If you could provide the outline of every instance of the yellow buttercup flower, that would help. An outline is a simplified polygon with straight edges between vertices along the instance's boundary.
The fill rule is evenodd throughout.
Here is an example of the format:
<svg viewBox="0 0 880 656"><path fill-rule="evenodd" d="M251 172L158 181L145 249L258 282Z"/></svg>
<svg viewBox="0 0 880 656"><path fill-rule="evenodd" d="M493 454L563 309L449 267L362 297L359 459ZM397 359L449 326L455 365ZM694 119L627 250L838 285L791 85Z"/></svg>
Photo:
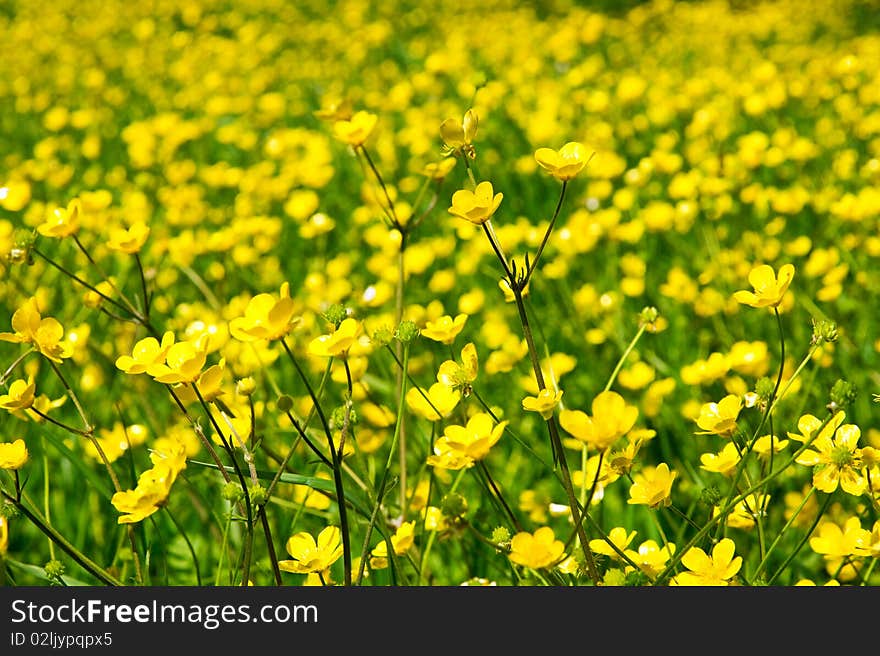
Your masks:
<svg viewBox="0 0 880 656"><path fill-rule="evenodd" d="M647 505L652 508L663 505L667 505L671 502L670 498L672 485L677 475L675 471L671 471L666 463L661 463L655 467L646 467L634 476L634 482L630 489L630 497L627 503L635 505Z"/></svg>
<svg viewBox="0 0 880 656"><path fill-rule="evenodd" d="M20 379L12 382L9 387L8 393L0 395L0 407L9 411L23 410L33 406L35 399L35 383L32 381L27 381Z"/></svg>
<svg viewBox="0 0 880 656"><path fill-rule="evenodd" d="M488 413L478 413L471 417L465 426L457 425L449 425L444 430L444 434L437 441L435 445L435 455L428 458L428 465L442 465L453 457L456 462L463 462L469 465L486 457L492 447L499 441L508 422L504 421L496 425ZM459 469L460 467L444 466L449 469Z"/></svg>
<svg viewBox="0 0 880 656"><path fill-rule="evenodd" d="M636 564L641 571L652 580L665 568L666 564L670 558L675 553L676 547L675 543L667 543L663 545L659 545L656 541L649 539L639 545L638 550L626 549L624 553L632 562ZM628 572L632 571L632 566L627 565L624 570Z"/></svg>
<svg viewBox="0 0 880 656"><path fill-rule="evenodd" d="M123 355L118 357L115 362L117 368L129 374L142 374L152 367L163 364L168 351L174 343L175 337L173 331L167 331L163 334L161 343L152 336L144 338L135 343L131 355Z"/></svg>
<svg viewBox="0 0 880 656"><path fill-rule="evenodd" d="M467 395L471 388L471 384L476 380L478 372L478 356L474 343L467 343L461 352L461 364L453 360L447 360L442 363L438 371L437 381L447 386L458 390Z"/></svg>
<svg viewBox="0 0 880 656"><path fill-rule="evenodd" d="M758 308L763 307L778 307L782 300L793 278L795 271L794 265L786 264L780 267L778 276L771 266L766 264L757 266L751 270L748 276L749 283L753 286L754 291L741 290L734 293L735 301Z"/></svg>
<svg viewBox="0 0 880 656"><path fill-rule="evenodd" d="M608 534L608 540L616 546L619 551L624 552L638 533L634 530L629 532L623 527L618 526L611 529ZM611 547L605 539L591 539L589 543L590 548L594 553L604 555L616 560L622 559L616 550Z"/></svg>
<svg viewBox="0 0 880 656"><path fill-rule="evenodd" d="M627 404L621 395L612 391L603 391L595 397L591 405L592 417L582 411L565 409L560 412L560 425L574 437L598 450L603 451L632 429L638 416L638 408Z"/></svg>
<svg viewBox="0 0 880 656"><path fill-rule="evenodd" d="M589 158L586 147L578 142L569 142L557 151L549 148L540 148L536 150L534 156L537 163L554 177L562 181L566 181L575 177L585 166Z"/></svg>
<svg viewBox="0 0 880 656"><path fill-rule="evenodd" d="M847 493L858 496L864 493L867 487L867 481L858 444L861 434L860 428L853 424L844 424L832 432L824 431L811 442L810 446L795 460L799 464L813 468L813 483L817 489L830 494L840 487Z"/></svg>
<svg viewBox="0 0 880 656"><path fill-rule="evenodd" d="M80 217L82 210L81 200L75 198L69 202L66 208L58 207L52 209L43 223L37 226L37 230L42 236L61 238L75 234L79 230L80 224Z"/></svg>
<svg viewBox="0 0 880 656"><path fill-rule="evenodd" d="M140 522L156 512L165 504L172 485L178 473L167 463L160 463L145 471L139 476L136 488L117 492L111 498L112 505L122 514L118 519L118 524L127 524Z"/></svg>
<svg viewBox="0 0 880 656"><path fill-rule="evenodd" d="M719 403L712 402L702 405L697 420L697 424L702 430L696 434L713 434L725 437L730 437L736 429L736 421L742 406L742 399L737 395L726 395Z"/></svg>
<svg viewBox="0 0 880 656"><path fill-rule="evenodd" d="M127 228L121 227L111 228L107 241L107 247L112 250L128 254L136 254L141 250L150 234L150 228L142 221L137 221Z"/></svg>
<svg viewBox="0 0 880 656"><path fill-rule="evenodd" d="M479 117L473 109L468 109L461 122L451 118L444 120L440 126L440 134L444 144L444 151L448 153L463 153L471 159L475 158L476 154L472 142L476 134L479 123Z"/></svg>
<svg viewBox="0 0 880 656"><path fill-rule="evenodd" d="M729 538L724 538L713 547L711 557L698 547L692 547L682 556L681 563L690 571L681 573L674 577L670 584L681 586L728 586L731 580L738 572L742 565L742 557L734 557L735 549L735 543Z"/></svg>
<svg viewBox="0 0 880 656"><path fill-rule="evenodd" d="M296 302L290 297L289 282L283 282L278 297L268 293L258 294L249 300L243 317L238 317L229 321L229 332L236 339L246 342L250 342L258 340L274 340L283 338L302 320L298 317L294 316L296 311Z"/></svg>
<svg viewBox="0 0 880 656"><path fill-rule="evenodd" d="M540 413L543 419L549 419L553 414L560 401L563 394L561 390L558 391L548 388L541 389L536 397L528 396L522 400L522 406L524 410L536 412Z"/></svg>
<svg viewBox="0 0 880 656"><path fill-rule="evenodd" d="M348 119L341 119L334 122L333 127L333 134L335 138L354 147L362 146L373 130L376 124L378 119L377 115L362 110L355 113Z"/></svg>
<svg viewBox="0 0 880 656"><path fill-rule="evenodd" d="M701 468L708 471L725 475L732 475L740 461L740 456L736 446L733 442L727 442L719 453L705 453L700 456Z"/></svg>
<svg viewBox="0 0 880 656"><path fill-rule="evenodd" d="M408 390L406 396L407 405L411 411L422 417L431 421L437 421L449 416L461 398L461 393L457 390L437 381L427 391L421 388L413 387Z"/></svg>
<svg viewBox="0 0 880 656"><path fill-rule="evenodd" d="M414 535L415 521L410 521L402 523L390 538L392 549L395 555L403 555L411 548L414 542ZM388 542L382 539L371 551L370 565L372 569L383 569L388 566Z"/></svg>
<svg viewBox="0 0 880 656"><path fill-rule="evenodd" d="M13 314L11 321L12 327L15 333L0 332L0 341L4 341L16 343L30 343L41 353L52 361L59 363L64 359L72 356L72 346L68 343L62 341L64 329L60 322L51 317L42 317L38 307L36 298L32 297L24 302Z"/></svg>
<svg viewBox="0 0 880 656"><path fill-rule="evenodd" d="M455 216L477 225L481 225L491 218L499 206L503 198L502 192L495 194L491 182L485 181L479 183L474 190L460 189L453 194L451 207L447 211Z"/></svg>
<svg viewBox="0 0 880 656"><path fill-rule="evenodd" d="M309 353L321 357L344 357L362 331L362 324L353 318L349 317L342 321L333 332L319 336L311 341L308 347Z"/></svg>
<svg viewBox="0 0 880 656"><path fill-rule="evenodd" d="M335 562L342 556L341 530L334 526L328 526L320 531L317 540L307 532L300 532L292 536L287 540L286 549L292 560L282 560L278 562L279 569L286 572L295 573L325 572Z"/></svg>
<svg viewBox="0 0 880 656"><path fill-rule="evenodd" d="M0 443L0 469L15 470L20 469L28 460L29 454L23 439L17 439L13 442L9 443Z"/></svg>
<svg viewBox="0 0 880 656"><path fill-rule="evenodd" d="M206 360L208 341L206 337L200 337L197 342L185 341L177 343L170 347L166 355L164 364L157 364L151 367L146 372L158 382L168 384L191 383L197 380L201 374Z"/></svg>
<svg viewBox="0 0 880 656"><path fill-rule="evenodd" d="M520 532L513 536L511 543L511 550L508 556L512 562L533 569L542 569L552 566L563 559L565 544L560 540L556 539L553 529L547 525L537 529L534 533Z"/></svg>
<svg viewBox="0 0 880 656"><path fill-rule="evenodd" d="M420 332L421 335L444 344L452 344L455 338L462 330L468 318L468 314L460 313L454 318L449 315L442 316L435 320L426 322L425 326Z"/></svg>

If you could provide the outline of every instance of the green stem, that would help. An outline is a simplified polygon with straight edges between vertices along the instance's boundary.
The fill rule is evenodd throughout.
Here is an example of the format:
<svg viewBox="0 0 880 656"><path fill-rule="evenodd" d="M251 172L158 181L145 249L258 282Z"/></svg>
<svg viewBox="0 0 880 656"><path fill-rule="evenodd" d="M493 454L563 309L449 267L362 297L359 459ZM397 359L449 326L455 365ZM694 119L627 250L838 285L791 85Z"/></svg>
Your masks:
<svg viewBox="0 0 880 656"><path fill-rule="evenodd" d="M784 535L794 522L806 505L808 501L817 490L813 485L810 490L804 497L798 507L780 531L773 542L769 546L753 575L753 580L756 580L768 563L770 556Z"/></svg>
<svg viewBox="0 0 880 656"><path fill-rule="evenodd" d="M377 489L374 507L366 531L356 581L356 585L361 585L368 554L370 541L377 518L384 500L385 492L393 459L396 452L396 444L400 436L405 404L406 386L406 376L403 376L403 383L399 390L398 411L391 443L383 472ZM403 361L401 366L404 372L408 368L409 352L409 343L405 343L403 349Z"/></svg>
<svg viewBox="0 0 880 656"><path fill-rule="evenodd" d="M791 552L783 563L771 577L767 581L766 585L769 586L774 582L796 556L806 543L815 529L823 515L829 505L833 495L828 494L821 508L809 529L802 538L796 547Z"/></svg>
<svg viewBox="0 0 880 656"><path fill-rule="evenodd" d="M557 219L561 209L565 195L568 182L566 179L562 181L561 191L554 213L543 237L534 259L527 268L522 285L524 288L528 283L529 279L537 267L538 263L555 225Z"/></svg>
<svg viewBox="0 0 880 656"><path fill-rule="evenodd" d="M28 508L16 497L8 494L5 490L0 489L0 493L7 501L11 503L42 532L88 572L104 583L111 586L120 586L123 584L80 551L46 521L39 513Z"/></svg>

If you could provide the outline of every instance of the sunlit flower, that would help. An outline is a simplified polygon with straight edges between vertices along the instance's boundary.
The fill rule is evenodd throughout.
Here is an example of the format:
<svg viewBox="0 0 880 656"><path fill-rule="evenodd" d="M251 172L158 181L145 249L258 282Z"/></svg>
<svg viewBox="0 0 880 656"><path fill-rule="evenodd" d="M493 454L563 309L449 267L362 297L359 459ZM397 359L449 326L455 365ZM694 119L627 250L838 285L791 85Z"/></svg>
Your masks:
<svg viewBox="0 0 880 656"><path fill-rule="evenodd" d="M390 538L392 549L395 555L403 555L411 548L414 542L414 533L415 521L410 521L402 523ZM382 569L387 567L388 549L388 542L382 539L371 551L371 557L370 564L373 569Z"/></svg>
<svg viewBox="0 0 880 656"><path fill-rule="evenodd" d="M476 134L479 123L479 117L473 109L468 109L461 121L451 118L444 120L440 126L440 134L444 144L444 150L448 153L461 152L473 160L476 154L472 142Z"/></svg>
<svg viewBox="0 0 880 656"><path fill-rule="evenodd" d="M460 189L453 194L451 206L447 211L455 216L477 225L481 225L491 218L499 206L503 198L502 192L495 194L491 182L483 181L478 184L474 190Z"/></svg>
<svg viewBox="0 0 880 656"><path fill-rule="evenodd" d="M139 476L137 486L133 489L116 492L111 499L111 503L121 514L117 521L121 524L127 524L139 522L153 514L164 506L177 473L168 463L160 463L145 471Z"/></svg>
<svg viewBox="0 0 880 656"><path fill-rule="evenodd" d="M729 394L720 401L707 403L701 406L696 423L702 430L696 434L713 434L725 437L731 436L736 429L736 422L742 406L742 399L737 395Z"/></svg>
<svg viewBox="0 0 880 656"><path fill-rule="evenodd" d="M468 314L460 313L454 318L449 315L444 315L433 321L427 321L425 326L421 331L421 335L444 344L452 344L455 338L462 330L468 318Z"/></svg>
<svg viewBox="0 0 880 656"><path fill-rule="evenodd" d="M301 321L300 317L295 317L296 305L294 300L290 297L289 282L283 282L278 297L268 293L258 294L249 300L243 317L232 319L229 323L230 334L236 339L247 342L258 340L274 340L283 338Z"/></svg>
<svg viewBox="0 0 880 656"><path fill-rule="evenodd" d="M322 335L312 340L307 347L310 354L321 357L344 357L362 331L362 324L351 316L341 322L337 328L330 333Z"/></svg>
<svg viewBox="0 0 880 656"><path fill-rule="evenodd" d="M652 580L664 569L669 559L674 555L676 548L675 543L668 543L661 546L656 541L649 539L640 544L637 550L627 549L624 552L628 559L637 565L642 572ZM628 572L632 571L632 566L627 565L624 570Z"/></svg>
<svg viewBox="0 0 880 656"><path fill-rule="evenodd" d="M512 562L533 569L540 569L549 567L562 560L565 546L561 540L556 539L553 529L546 525L537 529L534 533L520 532L513 536L511 543L511 550L508 556Z"/></svg>
<svg viewBox="0 0 880 656"><path fill-rule="evenodd" d="M445 428L443 436L437 439L433 456L429 456L427 461L429 465L450 469L459 469L463 466L470 466L475 461L481 460L488 454L490 449L499 441L508 422L505 421L495 424L488 413L478 413L471 417L465 426L457 425L450 425Z"/></svg>
<svg viewBox="0 0 880 656"><path fill-rule="evenodd" d="M166 355L164 364L157 364L150 367L146 372L158 382L168 384L191 383L197 380L201 374L206 360L208 343L207 337L203 336L195 342L189 340L176 343L169 348Z"/></svg>
<svg viewBox="0 0 880 656"><path fill-rule="evenodd" d="M427 391L421 388L413 387L408 390L406 396L407 405L411 411L424 418L432 421L436 421L447 417L456 406L461 398L461 392L437 381Z"/></svg>
<svg viewBox="0 0 880 656"><path fill-rule="evenodd" d="M300 532L290 537L286 543L286 550L293 560L282 560L278 562L279 569L286 572L295 573L325 572L335 562L342 556L343 550L341 539L342 535L340 528L333 526L328 526L320 531L317 540L308 532Z"/></svg>
<svg viewBox="0 0 880 656"><path fill-rule="evenodd" d="M861 435L860 428L853 424L844 424L831 434L824 431L812 441L809 447L796 460L797 464L813 467L813 483L821 492L832 493L840 486L847 493L857 496L861 495L867 488L867 480L864 474L858 442Z"/></svg>
<svg viewBox="0 0 880 656"><path fill-rule="evenodd" d="M0 408L12 411L23 410L33 406L35 398L35 384L32 380L28 381L19 379L12 382L7 393L0 395Z"/></svg>
<svg viewBox="0 0 880 656"><path fill-rule="evenodd" d="M478 358L476 348L473 343L467 343L461 352L461 364L453 360L445 360L439 368L437 376L438 382L460 391L465 395L469 394L472 383L476 380L478 372Z"/></svg>
<svg viewBox="0 0 880 656"><path fill-rule="evenodd" d="M14 333L0 332L0 341L4 341L16 343L28 343L34 346L38 351L51 360L58 363L72 355L72 347L68 342L63 341L64 329L60 322L51 317L42 317L37 305L37 298L31 297L24 302L13 314L11 323Z"/></svg>
<svg viewBox="0 0 880 656"><path fill-rule="evenodd" d="M131 355L123 355L118 357L115 362L117 368L129 374L142 374L152 367L163 364L168 351L174 343L175 337L173 331L167 331L163 334L161 343L152 336L144 338L135 343Z"/></svg>
<svg viewBox="0 0 880 656"><path fill-rule="evenodd" d="M603 391L594 398L591 407L592 417L579 410L564 409L560 412L559 421L563 429L582 442L598 450L602 451L610 447L621 437L632 429L638 416L638 408L627 404L621 395L612 391Z"/></svg>
<svg viewBox="0 0 880 656"><path fill-rule="evenodd" d="M82 209L80 200L75 198L69 202L66 208L62 207L57 207L51 210L43 223L37 226L37 230L42 236L61 238L69 236L76 233L79 229L80 225L80 216Z"/></svg>
<svg viewBox="0 0 880 656"><path fill-rule="evenodd" d="M647 505L652 508L672 503L670 498L673 482L677 475L677 471L671 471L666 463L661 463L655 467L647 466L634 476L634 482L630 489L630 497L627 502L636 505Z"/></svg>
<svg viewBox="0 0 880 656"><path fill-rule="evenodd" d="M724 538L715 545L710 556L699 547L691 547L682 557L681 562L689 571L681 573L674 577L671 584L681 586L730 586L730 581L739 571L742 565L742 557L734 556L735 550L735 543L729 538Z"/></svg>
<svg viewBox="0 0 880 656"><path fill-rule="evenodd" d="M618 551L611 547L605 539L593 539L589 541L589 547L594 553L604 555L616 560L622 559L618 552L624 552L638 533L635 530L627 532L626 528L617 526L611 529L608 534L608 540L616 546Z"/></svg>
<svg viewBox="0 0 880 656"><path fill-rule="evenodd" d="M701 468L708 471L725 475L732 475L740 461L740 456L736 446L733 442L727 442L719 453L705 453L700 456Z"/></svg>
<svg viewBox="0 0 880 656"><path fill-rule="evenodd" d="M764 264L753 268L747 278L755 291L738 291L734 293L735 301L758 308L763 307L778 307L782 300L793 278L795 271L794 266L790 264L783 265L779 270L778 277L772 266Z"/></svg>
<svg viewBox="0 0 880 656"><path fill-rule="evenodd" d="M348 119L340 119L335 121L333 125L333 134L335 138L354 147L362 146L372 132L376 124L378 119L377 115L362 110L355 113Z"/></svg>
<svg viewBox="0 0 880 656"><path fill-rule="evenodd" d="M522 399L522 406L524 410L538 412L544 419L548 419L552 416L562 397L564 391L545 388L538 392L537 396L528 396Z"/></svg>
<svg viewBox="0 0 880 656"><path fill-rule="evenodd" d="M28 460L29 454L23 439L17 439L10 443L4 442L0 444L0 469L15 470L20 469Z"/></svg>
<svg viewBox="0 0 880 656"><path fill-rule="evenodd" d="M110 229L107 241L107 247L112 250L128 254L133 254L137 253L141 250L150 234L150 228L142 221L137 221L127 228L121 227L115 227Z"/></svg>
<svg viewBox="0 0 880 656"><path fill-rule="evenodd" d="M848 518L842 527L833 521L823 521L819 524L816 535L812 536L809 541L810 546L813 551L824 556L828 559L840 559L852 556L862 556L869 555L868 549L871 542L871 532L862 528L858 517L854 516Z"/></svg>
<svg viewBox="0 0 880 656"><path fill-rule="evenodd" d="M569 142L557 151L549 148L540 148L536 150L534 156L537 163L554 177L560 180L565 181L572 179L583 169L589 159L586 147L578 142Z"/></svg>

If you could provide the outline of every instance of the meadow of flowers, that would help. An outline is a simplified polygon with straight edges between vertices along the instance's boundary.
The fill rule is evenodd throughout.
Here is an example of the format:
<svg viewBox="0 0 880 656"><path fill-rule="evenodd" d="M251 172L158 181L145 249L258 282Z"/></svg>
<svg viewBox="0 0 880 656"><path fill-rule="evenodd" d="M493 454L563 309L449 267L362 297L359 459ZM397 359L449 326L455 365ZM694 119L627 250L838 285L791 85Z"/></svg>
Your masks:
<svg viewBox="0 0 880 656"><path fill-rule="evenodd" d="M870 586L880 584L880 329L880 8L867 0L762 2L514 3L245 0L16 2L0 9L0 132L0 582L7 585L506 586Z"/></svg>

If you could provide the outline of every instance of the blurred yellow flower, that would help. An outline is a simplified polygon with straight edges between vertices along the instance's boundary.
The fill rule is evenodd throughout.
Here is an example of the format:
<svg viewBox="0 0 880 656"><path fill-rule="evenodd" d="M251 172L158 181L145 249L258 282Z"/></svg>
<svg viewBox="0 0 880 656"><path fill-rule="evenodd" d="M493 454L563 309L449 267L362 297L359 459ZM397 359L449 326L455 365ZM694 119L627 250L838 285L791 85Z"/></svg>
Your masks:
<svg viewBox="0 0 880 656"><path fill-rule="evenodd" d="M23 439L17 439L13 442L9 443L0 443L0 469L15 470L20 469L28 460L29 454Z"/></svg>
<svg viewBox="0 0 880 656"><path fill-rule="evenodd" d="M12 382L7 393L0 395L0 407L9 411L23 410L33 406L35 398L35 383L31 380L18 379Z"/></svg>
<svg viewBox="0 0 880 656"><path fill-rule="evenodd" d="M782 300L793 278L795 271L794 266L790 264L783 265L779 270L778 276L772 267L765 264L753 268L748 275L748 279L755 291L738 291L734 293L734 299L740 303L758 308L763 307L778 307Z"/></svg>
<svg viewBox="0 0 880 656"><path fill-rule="evenodd" d="M627 404L621 395L613 391L603 391L595 397L591 405L592 416L588 416L584 411L565 409L560 412L559 420L563 429L582 442L598 450L603 451L609 448L621 437L631 430L635 423L639 413L638 408Z"/></svg>
<svg viewBox="0 0 880 656"><path fill-rule="evenodd" d="M340 119L335 121L333 125L333 134L335 138L354 147L362 146L372 132L376 124L378 119L377 115L362 110L355 113L348 119Z"/></svg>
<svg viewBox="0 0 880 656"><path fill-rule="evenodd" d="M427 321L424 328L420 332L421 335L444 344L452 344L455 338L462 330L468 318L468 314L460 313L454 318L449 315L444 315L432 321Z"/></svg>
<svg viewBox="0 0 880 656"><path fill-rule="evenodd" d="M52 361L59 363L65 358L71 357L73 352L71 344L62 340L64 333L64 329L60 322L51 317L42 317L35 297L30 297L12 314L11 323L14 333L0 332L0 341L4 341L16 343L30 343L41 353Z"/></svg>
<svg viewBox="0 0 880 656"><path fill-rule="evenodd" d="M408 390L406 396L407 405L411 411L422 417L431 421L437 421L448 416L458 403L461 398L461 393L457 390L437 381L427 391L421 388L413 387Z"/></svg>
<svg viewBox="0 0 880 656"><path fill-rule="evenodd" d="M67 208L57 207L50 211L44 222L37 227L37 231L43 236L60 238L69 236L76 233L79 229L80 225L80 215L82 211L82 206L79 199L75 198L68 203Z"/></svg>
<svg viewBox="0 0 880 656"><path fill-rule="evenodd" d="M330 333L322 335L312 340L307 347L310 354L321 357L344 357L362 331L362 324L351 316L341 322L337 328Z"/></svg>
<svg viewBox="0 0 880 656"><path fill-rule="evenodd" d="M203 335L196 343L190 340L176 343L168 349L164 364L155 364L146 371L158 382L168 384L191 383L197 380L202 372L206 360L208 340Z"/></svg>
<svg viewBox="0 0 880 656"><path fill-rule="evenodd" d="M111 228L106 243L108 248L112 250L128 254L133 254L137 253L141 250L150 234L150 228L142 221L137 221L127 228L121 227Z"/></svg>
<svg viewBox="0 0 880 656"><path fill-rule="evenodd" d="M528 396L522 399L522 406L524 410L540 413L543 419L549 419L553 414L560 401L563 394L562 390L557 391L549 388L544 388L538 392L537 396Z"/></svg>

